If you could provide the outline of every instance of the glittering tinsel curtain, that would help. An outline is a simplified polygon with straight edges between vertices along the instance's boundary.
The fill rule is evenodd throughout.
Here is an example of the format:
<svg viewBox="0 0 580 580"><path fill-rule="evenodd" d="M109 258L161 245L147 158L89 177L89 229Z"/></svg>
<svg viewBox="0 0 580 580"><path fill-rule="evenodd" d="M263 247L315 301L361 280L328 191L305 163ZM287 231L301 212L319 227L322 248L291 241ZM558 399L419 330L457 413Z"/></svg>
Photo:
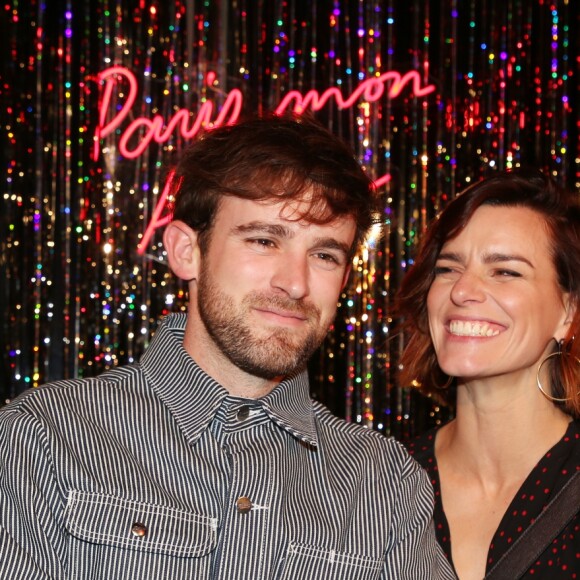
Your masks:
<svg viewBox="0 0 580 580"><path fill-rule="evenodd" d="M580 179L579 108L579 3L575 0L230 0L177 0L172 2L144 0L6 0L0 9L0 132L2 140L0 231L0 399L7 400L25 389L56 378L94 375L111 366L137 360L162 315L186 307L185 288L170 275L164 261L160 228L150 228L162 215L166 169L187 144L188 136L170 121L185 111L189 127L206 118L213 122L236 94L243 111L275 110L287 96L317 94L304 107L352 145L368 172L377 180L382 198L382 234L374 233L355 258L352 281L341 298L337 319L327 340L311 364L313 394L341 416L398 437L406 437L448 418L448 413L397 382L396 372L402 340L392 316L393 297L430 219L466 185L498 169L530 164L551 172L562 185L578 190ZM149 143L155 117L161 124Z"/></svg>

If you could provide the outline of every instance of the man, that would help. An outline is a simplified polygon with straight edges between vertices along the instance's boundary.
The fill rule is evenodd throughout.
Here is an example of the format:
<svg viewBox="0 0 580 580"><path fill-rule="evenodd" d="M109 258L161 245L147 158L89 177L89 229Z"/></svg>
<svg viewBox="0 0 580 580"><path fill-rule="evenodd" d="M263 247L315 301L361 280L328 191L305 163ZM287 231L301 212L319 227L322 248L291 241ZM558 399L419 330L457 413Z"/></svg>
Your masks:
<svg viewBox="0 0 580 580"><path fill-rule="evenodd" d="M341 421L310 399L305 363L324 338L334 316L339 293L346 283L351 256L372 222L373 186L347 148L314 121L274 117L252 120L208 131L183 157L173 178L175 201L173 220L164 231L164 243L172 272L189 283L189 313L170 315L160 325L138 365L114 369L94 379L61 381L26 393L0 411L0 574L1 578L154 579L368 579L381 578L412 579L448 577L435 543L431 520L433 496L425 475L400 445L374 431Z"/></svg>

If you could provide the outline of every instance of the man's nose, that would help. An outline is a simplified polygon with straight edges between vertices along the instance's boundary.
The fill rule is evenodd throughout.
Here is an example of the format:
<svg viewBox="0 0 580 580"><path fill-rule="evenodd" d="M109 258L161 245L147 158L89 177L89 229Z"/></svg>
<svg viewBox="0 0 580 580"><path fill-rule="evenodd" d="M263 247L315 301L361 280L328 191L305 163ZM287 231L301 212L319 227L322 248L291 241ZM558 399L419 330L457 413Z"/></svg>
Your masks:
<svg viewBox="0 0 580 580"><path fill-rule="evenodd" d="M285 293L293 299L297 300L306 297L309 293L309 272L308 257L297 253L284 253L278 261L272 274L270 283L272 287Z"/></svg>

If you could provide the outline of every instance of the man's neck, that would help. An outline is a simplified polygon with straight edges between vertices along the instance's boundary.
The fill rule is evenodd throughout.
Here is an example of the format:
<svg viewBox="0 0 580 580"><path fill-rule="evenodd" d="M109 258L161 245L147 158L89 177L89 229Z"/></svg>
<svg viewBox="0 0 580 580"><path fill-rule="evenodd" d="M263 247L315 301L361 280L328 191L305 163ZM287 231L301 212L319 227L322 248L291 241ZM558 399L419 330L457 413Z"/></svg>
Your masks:
<svg viewBox="0 0 580 580"><path fill-rule="evenodd" d="M273 379L266 379L252 374L241 369L228 359L208 336L204 329L197 328L194 317L189 316L186 327L183 343L184 348L202 370L227 390L232 396L250 399L262 398L271 392L281 381L284 377L277 377Z"/></svg>

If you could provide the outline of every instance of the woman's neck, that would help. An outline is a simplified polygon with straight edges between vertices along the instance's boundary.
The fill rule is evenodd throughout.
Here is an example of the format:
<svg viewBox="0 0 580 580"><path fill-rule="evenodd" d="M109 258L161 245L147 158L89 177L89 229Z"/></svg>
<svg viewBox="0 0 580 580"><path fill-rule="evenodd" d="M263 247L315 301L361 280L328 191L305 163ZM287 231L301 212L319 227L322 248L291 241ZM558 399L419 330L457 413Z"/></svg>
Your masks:
<svg viewBox="0 0 580 580"><path fill-rule="evenodd" d="M515 385L492 385L480 384L459 385L458 389L456 419L441 430L437 437L436 454L478 477L499 484L513 478L519 479L530 471L537 462L563 435L571 419L534 388L522 388Z"/></svg>

